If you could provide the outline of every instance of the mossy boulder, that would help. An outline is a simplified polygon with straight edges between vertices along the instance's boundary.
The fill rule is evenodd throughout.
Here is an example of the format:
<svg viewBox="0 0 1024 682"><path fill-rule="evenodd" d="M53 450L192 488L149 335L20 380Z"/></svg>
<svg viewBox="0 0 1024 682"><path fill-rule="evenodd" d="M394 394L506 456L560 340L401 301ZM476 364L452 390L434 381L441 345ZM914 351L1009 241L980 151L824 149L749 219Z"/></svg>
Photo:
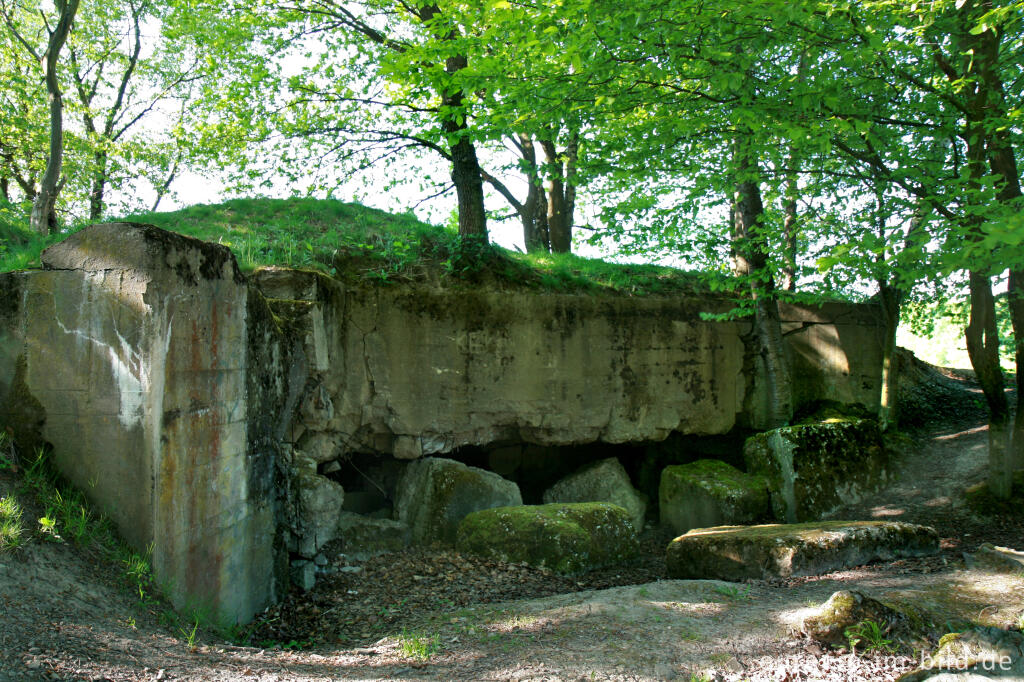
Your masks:
<svg viewBox="0 0 1024 682"><path fill-rule="evenodd" d="M395 518L408 525L412 544L428 545L437 542L450 545L454 543L460 522L471 512L497 507L523 504L518 485L492 472L469 466L453 460L431 457L414 461L405 467L397 482L395 497Z"/></svg>
<svg viewBox="0 0 1024 682"><path fill-rule="evenodd" d="M921 640L926 635L918 620L889 605L856 591L843 590L834 593L826 603L821 606L812 614L805 617L802 626L802 631L812 639L827 645L839 646L848 644L849 639L847 631L858 627L869 621L876 624L894 644Z"/></svg>
<svg viewBox="0 0 1024 682"><path fill-rule="evenodd" d="M629 514L631 520L638 532L643 530L647 504L647 497L634 488L626 471L617 458L611 457L589 464L560 480L543 494L543 502L549 503L607 502L624 508Z"/></svg>
<svg viewBox="0 0 1024 682"><path fill-rule="evenodd" d="M777 519L792 523L819 519L844 504L855 503L877 490L887 481L889 460L878 423L868 419L846 419L826 422L784 427L756 435L747 440L744 447L744 457L749 473L764 476L768 483L773 511Z"/></svg>
<svg viewBox="0 0 1024 682"><path fill-rule="evenodd" d="M559 503L531 506L511 506L475 512L465 518L459 528L456 548L461 552L512 562L523 562L564 574L576 574L587 570L620 563L634 557L639 551L637 533L626 510L617 505L601 502L588 503Z"/></svg>
<svg viewBox="0 0 1024 682"><path fill-rule="evenodd" d="M876 561L934 554L939 550L938 534L931 528L898 522L864 521L829 521L803 524L779 524L752 526L726 526L693 530L671 541L667 549L667 570L670 577L686 579L717 579L735 581L754 579L817 575Z"/></svg>
<svg viewBox="0 0 1024 682"><path fill-rule="evenodd" d="M769 495L766 481L762 476L749 475L720 460L705 459L687 464L668 466L662 472L659 490L660 523L678 535L694 528L703 528L723 525L746 524L770 519Z"/></svg>

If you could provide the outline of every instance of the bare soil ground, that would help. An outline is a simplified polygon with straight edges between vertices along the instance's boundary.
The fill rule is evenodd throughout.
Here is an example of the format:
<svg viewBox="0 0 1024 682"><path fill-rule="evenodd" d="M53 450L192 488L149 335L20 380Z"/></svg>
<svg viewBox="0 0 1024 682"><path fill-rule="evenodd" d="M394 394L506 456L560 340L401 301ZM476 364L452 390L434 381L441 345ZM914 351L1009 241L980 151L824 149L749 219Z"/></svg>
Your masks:
<svg viewBox="0 0 1024 682"><path fill-rule="evenodd" d="M838 511L834 518L905 520L933 525L943 538L941 556L861 567L820 577L742 585L664 579L663 549L668 538L649 528L644 537L645 557L634 565L569 579L524 566L484 561L440 550L388 555L357 564L338 557L333 576L265 613L241 646L201 627L192 640L189 623L173 622L165 603L140 601L122 576L123 570L71 545L36 541L0 557L0 680L232 680L431 679L486 680L690 680L692 674L720 680L888 680L915 666L916 652L866 656L828 651L800 634L801 618L839 589L857 589L877 598L913 604L931 615L937 636L963 621L1013 628L1024 613L1024 578L965 570L961 554L987 542L1024 549L1024 516L978 517L964 504L963 489L985 475L987 434L976 412L966 410L927 423L901 443L899 480L867 502ZM0 472L0 497L18 484L10 472Z"/></svg>

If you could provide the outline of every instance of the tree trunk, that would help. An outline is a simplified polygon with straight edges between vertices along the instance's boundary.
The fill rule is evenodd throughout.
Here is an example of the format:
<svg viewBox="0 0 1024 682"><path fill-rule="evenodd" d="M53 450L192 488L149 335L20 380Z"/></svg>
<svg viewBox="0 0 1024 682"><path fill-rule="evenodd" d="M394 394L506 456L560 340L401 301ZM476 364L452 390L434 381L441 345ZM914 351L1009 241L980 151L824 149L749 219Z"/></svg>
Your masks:
<svg viewBox="0 0 1024 682"><path fill-rule="evenodd" d="M9 182L8 178L5 176L0 178L0 196L2 196L3 200L10 203Z"/></svg>
<svg viewBox="0 0 1024 682"><path fill-rule="evenodd" d="M756 180L757 168L744 150L737 149L737 179L733 205L735 252L739 270L748 278L755 311L755 332L764 364L769 404L768 428L776 428L788 424L793 412L790 373L785 353L773 275L769 272L768 259L769 246L760 222L764 211L759 184Z"/></svg>
<svg viewBox="0 0 1024 682"><path fill-rule="evenodd" d="M1024 259L1024 253L1011 260L1018 265L1011 268L1008 286L1008 301L1015 345L1015 363L1017 371L1017 395L1013 428L1008 445L1009 449L1005 464L1009 472L1000 475L1012 479L1013 470L1024 469L1024 393L1021 389L1021 378L1024 374L1024 295L1024 270L1020 264ZM1002 203L1012 207L1022 198L1022 193L1015 153L1009 131L1004 127L999 127L992 134L987 146L990 171L998 178L999 190L996 198ZM998 69L998 37L991 31L986 31L983 35L985 46L980 52L979 71L987 102L987 111L1005 121L1007 114L1005 93Z"/></svg>
<svg viewBox="0 0 1024 682"><path fill-rule="evenodd" d="M997 331L994 301L990 279L987 275L971 271L970 276L970 319L966 331L967 351L989 407L989 490L995 496L1002 499L1008 498L1011 492L1013 469L1008 446L1009 405L1005 393L1005 387L998 354L999 341Z"/></svg>
<svg viewBox="0 0 1024 682"><path fill-rule="evenodd" d="M481 238L486 241L488 234L484 204L483 182L479 163L474 144L465 133L467 128L464 122L460 124L449 118L444 121L443 127L446 133L458 135L458 141L451 147L452 168L451 176L456 189L458 206L459 224L459 234L464 237L471 236ZM457 99L461 103L462 96L460 92Z"/></svg>
<svg viewBox="0 0 1024 682"><path fill-rule="evenodd" d="M31 210L31 226L37 232L43 235L49 234L57 227L55 208L63 158L63 100L57 73L58 58L70 31L73 20L78 8L79 0L57 0L56 5L60 13L56 27L50 32L46 51L43 56L43 66L45 70L45 80L50 106L50 136L49 155L43 176Z"/></svg>
<svg viewBox="0 0 1024 682"><path fill-rule="evenodd" d="M784 203L783 240L783 260L781 284L782 289L788 291L796 291L797 279L798 228L798 196L797 179L795 174L791 174L787 180Z"/></svg>
<svg viewBox="0 0 1024 682"><path fill-rule="evenodd" d="M883 349L882 375L878 419L882 431L888 431L896 422L897 417L896 406L896 399L898 388L898 369L895 365L896 337L900 318L901 305L904 293L901 289L887 285L885 282L880 282L880 297L885 327L885 335Z"/></svg>
<svg viewBox="0 0 1024 682"><path fill-rule="evenodd" d="M527 196L519 212L523 227L524 243L528 253L550 252L550 243L547 219L547 206L537 163L536 149L532 135L520 133L518 137L518 144L523 161L528 190Z"/></svg>
<svg viewBox="0 0 1024 682"><path fill-rule="evenodd" d="M104 198L107 179L107 156L105 152L98 152L93 156L96 166L92 180L92 185L89 198L89 217L91 221L98 221L102 219L105 208L105 203Z"/></svg>
<svg viewBox="0 0 1024 682"><path fill-rule="evenodd" d="M546 166L550 178L548 182L548 225L552 253L571 253L572 236L574 189L570 190L571 184L567 182L565 165L552 140L540 140L545 153Z"/></svg>
<svg viewBox="0 0 1024 682"><path fill-rule="evenodd" d="M1013 470L1008 440L1009 407L999 360L999 343L991 281L987 272L971 270L969 274L970 298L970 318L965 333L969 357L989 407L989 491L997 498L1006 499L1011 495ZM961 72L968 81L966 96L966 123L963 137L967 145L967 161L970 190L978 191L987 172L988 146L992 141L989 126L990 107L997 102L993 84L998 81L998 75L991 72L998 65L998 38L990 29L975 35L971 33L981 12L986 11L985 3L965 3L960 10L960 33L956 37L958 51L963 57ZM968 240L980 239L980 216L971 216L966 227Z"/></svg>

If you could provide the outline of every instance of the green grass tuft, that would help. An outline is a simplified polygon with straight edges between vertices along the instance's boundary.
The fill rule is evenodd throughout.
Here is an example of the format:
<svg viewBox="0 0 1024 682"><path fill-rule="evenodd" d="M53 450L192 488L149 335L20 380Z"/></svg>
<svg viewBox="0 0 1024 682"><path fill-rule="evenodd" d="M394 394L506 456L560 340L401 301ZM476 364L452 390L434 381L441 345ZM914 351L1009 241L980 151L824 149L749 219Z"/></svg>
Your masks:
<svg viewBox="0 0 1024 682"><path fill-rule="evenodd" d="M429 637L417 634L412 634L404 630L399 638L399 650L404 657L421 661L427 661L441 650L439 634L435 634Z"/></svg>
<svg viewBox="0 0 1024 682"><path fill-rule="evenodd" d="M10 496L0 498L0 552L10 551L16 549L22 545L24 541L23 537L24 529L22 522L23 511L16 497Z"/></svg>

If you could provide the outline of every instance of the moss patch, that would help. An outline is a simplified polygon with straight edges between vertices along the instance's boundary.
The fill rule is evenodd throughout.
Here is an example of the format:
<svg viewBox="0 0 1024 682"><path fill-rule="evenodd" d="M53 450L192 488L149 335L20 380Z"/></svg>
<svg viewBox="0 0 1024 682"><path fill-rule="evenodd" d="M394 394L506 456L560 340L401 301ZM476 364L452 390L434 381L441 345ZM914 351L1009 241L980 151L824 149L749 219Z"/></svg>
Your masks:
<svg viewBox="0 0 1024 682"><path fill-rule="evenodd" d="M744 446L744 457L749 471L767 478L776 517L791 523L819 518L841 505L857 501L881 487L887 481L889 458L878 424L872 420L854 420L807 424L781 428L751 437Z"/></svg>
<svg viewBox="0 0 1024 682"><path fill-rule="evenodd" d="M769 516L769 496L767 482L763 477L744 473L722 461L706 459L687 464L670 466L663 469L659 489L659 508L662 522L676 533L681 533L693 528L731 524L742 524L766 520Z"/></svg>
<svg viewBox="0 0 1024 682"><path fill-rule="evenodd" d="M591 503L556 503L544 505L503 507L475 512L467 516L460 525L456 547L460 551L512 562L524 562L565 574L573 574L622 562L636 555L639 549L636 532L625 509L609 503L595 502Z"/></svg>

